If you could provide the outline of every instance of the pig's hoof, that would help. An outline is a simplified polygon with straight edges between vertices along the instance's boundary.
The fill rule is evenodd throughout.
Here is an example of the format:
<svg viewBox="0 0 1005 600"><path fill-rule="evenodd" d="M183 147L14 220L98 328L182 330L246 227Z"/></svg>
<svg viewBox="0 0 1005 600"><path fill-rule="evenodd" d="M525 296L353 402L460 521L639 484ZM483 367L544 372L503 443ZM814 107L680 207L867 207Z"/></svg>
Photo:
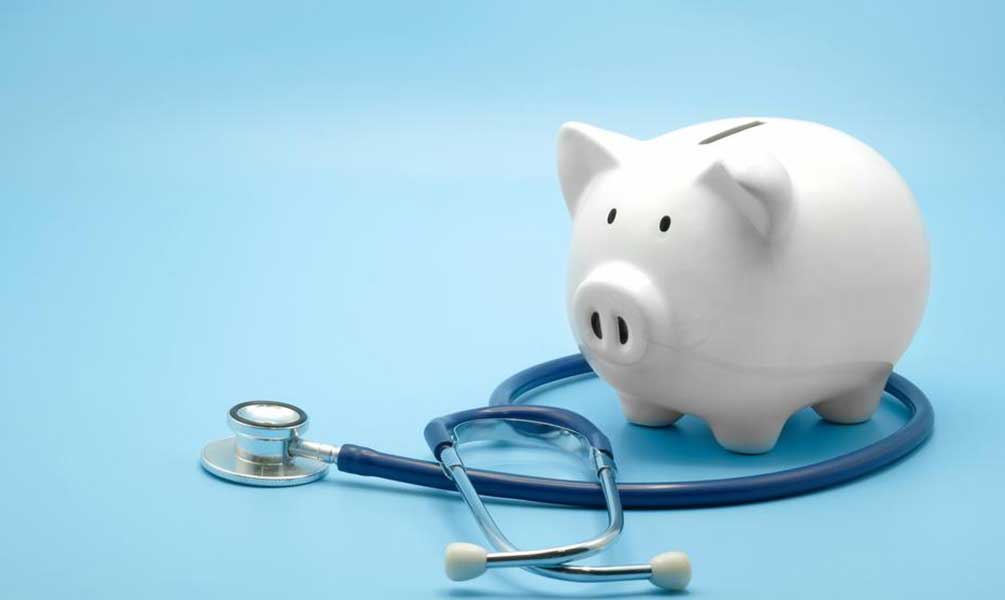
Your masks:
<svg viewBox="0 0 1005 600"><path fill-rule="evenodd" d="M761 454L769 451L775 446L785 420L774 420L756 421L752 420L738 423L727 423L711 424L713 434L717 442L723 447L731 451L744 454Z"/></svg>
<svg viewBox="0 0 1005 600"><path fill-rule="evenodd" d="M649 402L642 401L632 396L621 395L620 397L623 413L627 420L633 424L651 427L662 427L672 425L684 415L680 412Z"/></svg>
<svg viewBox="0 0 1005 600"><path fill-rule="evenodd" d="M872 417L879 405L883 389L872 386L868 388L855 390L816 404L812 407L826 421L839 424L854 424L866 421Z"/></svg>
<svg viewBox="0 0 1005 600"><path fill-rule="evenodd" d="M854 389L815 404L813 408L826 421L839 424L852 424L864 422L871 418L879 406L886 382L893 368L889 367L879 369L871 375L866 383Z"/></svg>

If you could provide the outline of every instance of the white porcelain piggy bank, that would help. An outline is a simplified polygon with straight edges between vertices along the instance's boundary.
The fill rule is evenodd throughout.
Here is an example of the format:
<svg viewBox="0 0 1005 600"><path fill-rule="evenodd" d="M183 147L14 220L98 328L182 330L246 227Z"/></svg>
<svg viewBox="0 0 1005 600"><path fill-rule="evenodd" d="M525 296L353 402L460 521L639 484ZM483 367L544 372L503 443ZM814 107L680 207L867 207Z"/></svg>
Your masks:
<svg viewBox="0 0 1005 600"><path fill-rule="evenodd" d="M644 142L577 122L563 125L558 138L558 163L561 185L574 225L568 277L568 307L572 327L588 363L618 391L626 419L639 425L666 426L688 413L706 420L720 445L737 452L760 453L772 449L788 416L809 405L827 421L856 424L872 417L892 366L906 349L922 317L928 291L928 249L920 215L910 190L894 168L870 147L843 133L815 123L773 118L736 118L698 124Z"/></svg>

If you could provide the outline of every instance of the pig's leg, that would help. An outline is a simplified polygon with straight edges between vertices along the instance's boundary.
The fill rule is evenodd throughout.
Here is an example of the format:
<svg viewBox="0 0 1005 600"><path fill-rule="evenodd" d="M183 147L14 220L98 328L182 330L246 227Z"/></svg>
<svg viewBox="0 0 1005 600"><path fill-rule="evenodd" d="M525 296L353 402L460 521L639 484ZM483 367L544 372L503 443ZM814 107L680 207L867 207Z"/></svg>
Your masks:
<svg viewBox="0 0 1005 600"><path fill-rule="evenodd" d="M749 418L733 418L726 420L717 419L709 423L716 441L725 448L734 452L746 454L758 454L766 452L772 449L776 443L787 417L774 417L766 416L750 417L742 415Z"/></svg>
<svg viewBox="0 0 1005 600"><path fill-rule="evenodd" d="M814 409L821 417L829 422L841 424L852 424L864 422L872 417L879 405L890 369L885 369L880 373L871 376L865 384L814 405Z"/></svg>
<svg viewBox="0 0 1005 600"><path fill-rule="evenodd" d="M653 427L670 426L683 416L682 413L655 403L643 401L633 396L620 394L621 404L624 416L632 423L639 425Z"/></svg>

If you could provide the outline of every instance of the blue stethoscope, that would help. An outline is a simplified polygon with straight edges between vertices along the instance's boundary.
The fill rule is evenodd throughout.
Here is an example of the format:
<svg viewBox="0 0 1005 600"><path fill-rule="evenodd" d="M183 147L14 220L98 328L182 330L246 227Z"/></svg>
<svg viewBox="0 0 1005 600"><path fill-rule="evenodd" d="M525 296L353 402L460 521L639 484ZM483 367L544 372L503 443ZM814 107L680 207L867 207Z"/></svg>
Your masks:
<svg viewBox="0 0 1005 600"><path fill-rule="evenodd" d="M925 441L933 429L934 410L923 392L904 377L892 373L884 390L902 403L911 415L904 426L881 440L844 455L802 467L753 476L682 482L617 483L614 453L609 440L597 427L578 413L557 407L517 405L519 398L541 386L594 372L581 355L576 354L537 365L513 375L495 388L488 407L462 411L432 420L423 433L436 461L407 458L349 444L339 446L305 440L301 436L307 425L307 414L293 405L265 400L238 404L229 411L229 423L236 436L207 444L202 453L202 466L213 475L239 483L257 486L287 486L307 483L324 477L331 462L342 472L460 492L495 551L491 552L475 544L457 543L447 546L446 573L453 580L473 579L491 568L520 567L550 578L574 581L613 581L647 579L659 587L675 590L686 588L692 573L686 553L673 551L660 554L643 564L619 566L585 566L570 563L600 552L617 538L623 527L623 510L722 506L781 498L826 488L871 473L904 457ZM482 496L593 508L606 508L610 524L600 535L582 542L534 550L520 550L503 535L482 500ZM503 435L536 439L586 456L597 482L545 478L465 468L459 449L470 441Z"/></svg>

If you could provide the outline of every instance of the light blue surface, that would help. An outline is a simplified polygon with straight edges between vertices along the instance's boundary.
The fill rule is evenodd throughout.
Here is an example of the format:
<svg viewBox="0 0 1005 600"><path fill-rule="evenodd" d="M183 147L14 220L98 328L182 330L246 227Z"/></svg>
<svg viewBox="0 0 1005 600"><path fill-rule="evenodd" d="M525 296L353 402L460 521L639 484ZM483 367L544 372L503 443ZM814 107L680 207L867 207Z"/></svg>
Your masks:
<svg viewBox="0 0 1005 600"><path fill-rule="evenodd" d="M315 597L332 598L516 598L557 595L598 598L657 593L645 583L591 586L551 582L520 572L494 574L460 586L442 575L442 549L447 542L482 540L456 497L339 475L304 489L258 490L221 483L200 472L196 458L204 441L226 435L224 411L238 400L269 398L298 403L312 413L314 438L426 456L420 430L429 417L483 403L498 380L529 364L575 351L563 310L563 282L569 227L554 175L554 135L562 120L578 119L645 138L702 120L734 115L779 115L825 122L871 143L899 168L919 198L932 242L933 286L926 321L898 369L928 392L936 408L936 436L917 455L877 476L809 497L727 509L630 513L622 541L604 560L630 563L676 547L690 552L696 570L690 596L707 598L1002 597L1005 404L1000 390L1005 202L1002 8L986 4L839 3L810 9L797 2L734 8L704 3L660 3L613 10L602 4L479 3L349 6L183 5L155 8L9 2L0 7L0 386L6 452L0 467L0 596L7 598ZM621 458L623 479L712 477L792 466L858 446L897 426L900 415L890 402L871 424L846 429L822 425L810 414L796 415L774 453L750 459L720 451L702 423L686 418L679 429L652 431L624 425L609 387L590 379L538 398L581 411L609 433ZM519 544L566 541L599 528L602 513L495 504L494 511Z"/></svg>

